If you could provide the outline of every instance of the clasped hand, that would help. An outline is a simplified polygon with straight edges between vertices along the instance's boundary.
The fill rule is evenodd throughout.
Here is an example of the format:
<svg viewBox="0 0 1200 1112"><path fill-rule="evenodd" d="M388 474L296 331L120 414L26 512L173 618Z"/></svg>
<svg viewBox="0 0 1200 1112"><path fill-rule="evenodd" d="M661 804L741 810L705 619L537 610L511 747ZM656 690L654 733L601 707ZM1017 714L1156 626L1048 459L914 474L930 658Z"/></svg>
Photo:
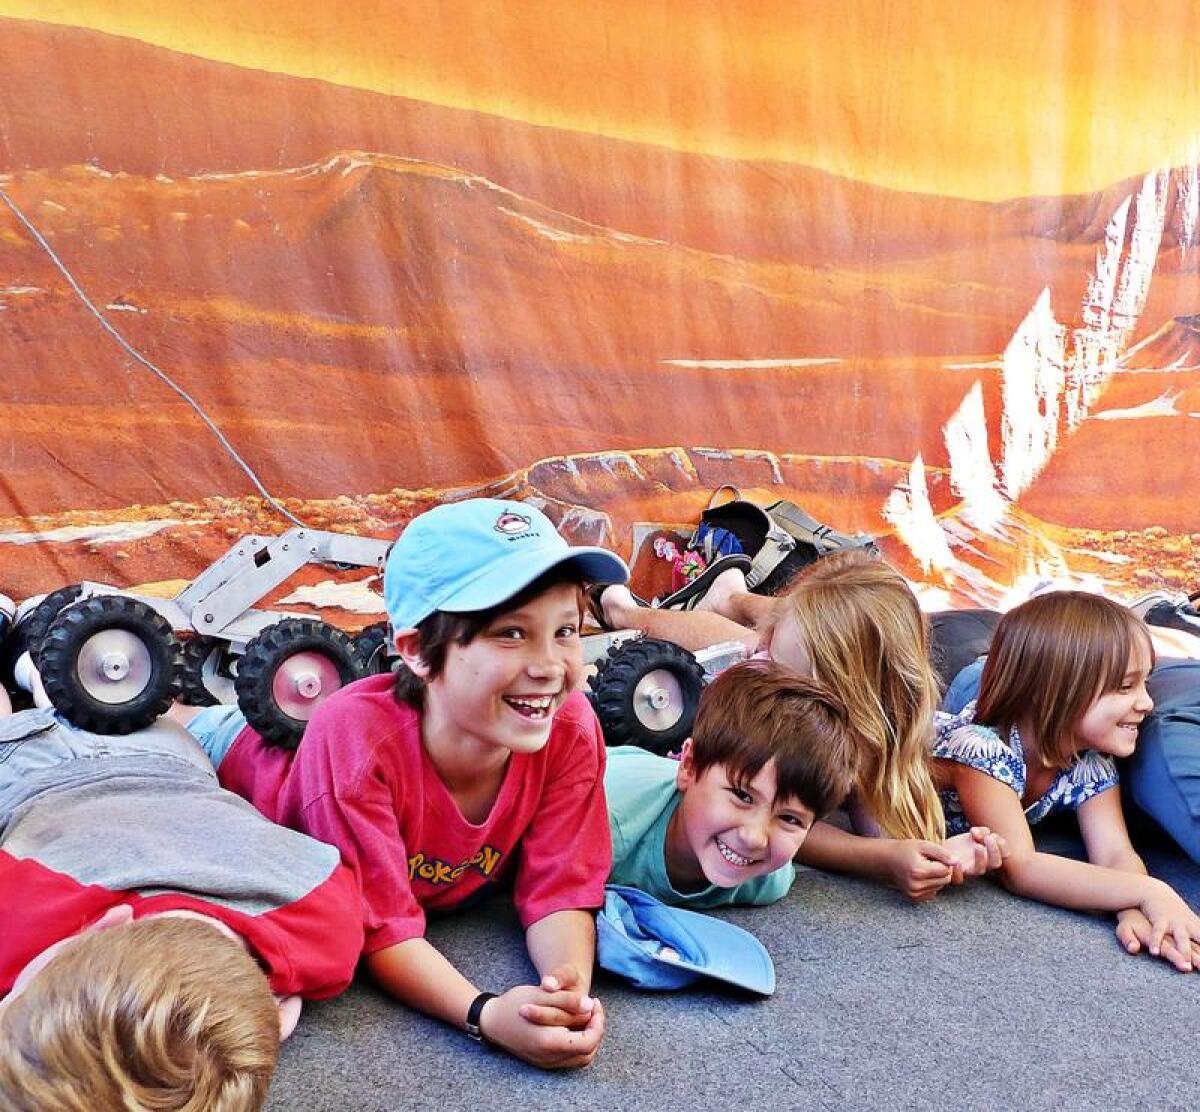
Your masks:
<svg viewBox="0 0 1200 1112"><path fill-rule="evenodd" d="M965 879L999 868L1008 854L1008 846L1003 838L986 827L973 827L969 832L951 837L940 843L918 839L896 841L889 872L890 883L915 902L922 902L933 897L947 885L962 884Z"/></svg>
<svg viewBox="0 0 1200 1112"><path fill-rule="evenodd" d="M542 1068L576 1068L590 1063L603 1037L605 1024L604 1011L599 1001L587 993L583 979L573 964L563 964L542 978L539 984L516 986L486 1004L480 1018L482 1033L486 1039L499 1045L525 1061Z"/></svg>

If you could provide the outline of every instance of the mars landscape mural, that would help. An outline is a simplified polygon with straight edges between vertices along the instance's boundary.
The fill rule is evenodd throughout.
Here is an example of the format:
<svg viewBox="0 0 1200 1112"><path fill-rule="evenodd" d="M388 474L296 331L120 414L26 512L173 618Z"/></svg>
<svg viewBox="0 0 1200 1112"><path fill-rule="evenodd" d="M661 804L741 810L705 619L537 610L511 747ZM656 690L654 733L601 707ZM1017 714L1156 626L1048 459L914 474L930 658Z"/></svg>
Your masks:
<svg viewBox="0 0 1200 1112"><path fill-rule="evenodd" d="M1123 594L1200 589L1200 524L1193 513L1200 392L1200 159L1183 94L1155 131L1136 122L1155 109L1144 72L1120 55L1109 68L1060 78L1094 100L1012 117L1010 132L987 110L957 148L930 147L958 121L913 113L906 76L892 78L887 97L825 86L809 38L844 34L823 4L794 26L797 101L783 118L770 26L724 29L762 36L757 100L719 34L698 60L720 78L711 103L696 100L679 67L688 42L661 46L660 84L629 93L650 62L622 46L631 14L622 3L591 23L610 21L609 79L589 104L568 16L557 16L559 74L539 65L496 14L496 51L527 84L498 90L495 72L450 63L469 52L446 5L425 46L423 78L388 87L364 6L358 32L319 50L298 6L274 11L284 28L274 46L201 20L191 40L169 20L111 27L86 3L71 15L25 3L0 8L0 557L0 589L19 598L86 577L130 586L191 577L244 531L278 533L289 524L252 486L235 452L292 514L313 525L390 536L425 506L472 492L505 492L542 503L568 534L624 551L646 590L664 583L645 538L695 521L714 488L729 482L751 496L793 498L838 528L879 534L886 556L945 602L994 604L1036 577L1076 576ZM1071 145L1075 117L1095 111L1100 90L1129 107L1119 125L1139 141ZM1006 71L987 78L1015 103L1035 95L1029 75ZM935 46L965 67L987 26ZM895 59L875 49L860 60L868 87ZM884 110L895 133L882 140L854 94ZM802 151L785 147L789 133L825 122ZM547 20L551 9L532 3L508 7ZM794 18L766 4L766 23ZM680 16L666 3L642 18Z"/></svg>

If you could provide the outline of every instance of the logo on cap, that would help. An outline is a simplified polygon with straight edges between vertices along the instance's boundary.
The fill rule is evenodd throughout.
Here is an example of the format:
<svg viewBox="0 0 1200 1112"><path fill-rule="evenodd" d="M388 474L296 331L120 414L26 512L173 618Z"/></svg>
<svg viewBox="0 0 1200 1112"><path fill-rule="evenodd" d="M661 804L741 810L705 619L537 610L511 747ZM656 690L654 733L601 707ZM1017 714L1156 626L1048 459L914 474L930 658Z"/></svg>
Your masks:
<svg viewBox="0 0 1200 1112"><path fill-rule="evenodd" d="M514 535L530 528L532 518L509 511L505 511L497 520L494 526L495 531L508 535Z"/></svg>

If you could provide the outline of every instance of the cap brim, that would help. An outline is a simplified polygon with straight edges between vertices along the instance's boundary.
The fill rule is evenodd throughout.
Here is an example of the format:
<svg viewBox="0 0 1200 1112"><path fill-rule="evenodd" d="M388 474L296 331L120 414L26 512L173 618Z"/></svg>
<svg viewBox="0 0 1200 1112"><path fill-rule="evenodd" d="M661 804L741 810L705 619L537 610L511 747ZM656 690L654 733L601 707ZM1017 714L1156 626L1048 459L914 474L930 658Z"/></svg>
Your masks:
<svg viewBox="0 0 1200 1112"><path fill-rule="evenodd" d="M752 934L733 924L686 909L668 906L639 890L610 884L598 923L598 957L602 967L634 980L645 988L678 989L705 976L766 997L774 993L776 982L773 963L766 949ZM622 921L622 911L632 916L639 930L656 946L668 946L678 957L670 960L644 941L630 937Z"/></svg>
<svg viewBox="0 0 1200 1112"><path fill-rule="evenodd" d="M541 551L523 552L509 560L496 561L478 578L439 604L437 609L453 613L480 611L496 606L511 598L545 573L563 564L575 564L583 578L593 583L626 583L630 572L622 559L606 549L588 546L561 547L554 545Z"/></svg>
<svg viewBox="0 0 1200 1112"><path fill-rule="evenodd" d="M704 953L702 961L694 963L682 958L677 964L709 977L764 996L773 995L776 985L775 969L769 954L757 938L734 924L682 908L671 908Z"/></svg>

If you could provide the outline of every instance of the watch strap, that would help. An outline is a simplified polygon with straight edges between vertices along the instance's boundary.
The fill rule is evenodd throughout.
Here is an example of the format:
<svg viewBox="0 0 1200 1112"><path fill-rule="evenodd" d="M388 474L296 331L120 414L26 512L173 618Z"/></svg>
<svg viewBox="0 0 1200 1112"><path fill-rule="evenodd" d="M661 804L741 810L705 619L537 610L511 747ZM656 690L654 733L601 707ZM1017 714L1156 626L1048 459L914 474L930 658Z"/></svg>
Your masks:
<svg viewBox="0 0 1200 1112"><path fill-rule="evenodd" d="M483 1008L489 1001L496 998L496 994L489 992L481 992L472 1002L468 1010L465 1025L466 1034L472 1039L478 1042L484 1041L480 1025Z"/></svg>

